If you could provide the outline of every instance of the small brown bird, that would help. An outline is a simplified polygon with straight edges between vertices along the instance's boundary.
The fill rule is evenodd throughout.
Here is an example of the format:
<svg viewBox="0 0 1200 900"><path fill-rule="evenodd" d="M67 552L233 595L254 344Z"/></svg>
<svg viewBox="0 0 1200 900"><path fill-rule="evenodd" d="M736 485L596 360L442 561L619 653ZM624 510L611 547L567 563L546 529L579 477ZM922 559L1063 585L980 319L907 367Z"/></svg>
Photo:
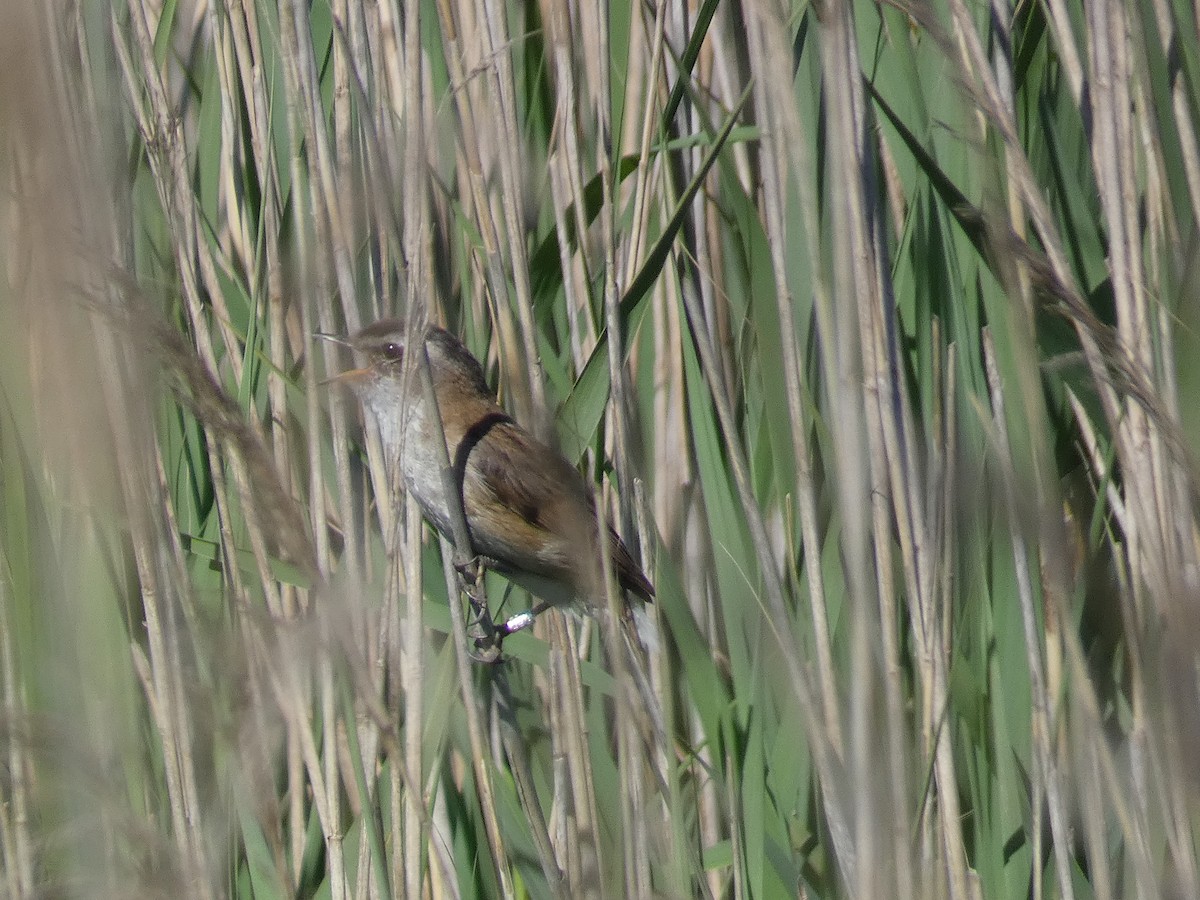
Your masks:
<svg viewBox="0 0 1200 900"><path fill-rule="evenodd" d="M487 385L481 365L455 336L440 327L428 326L424 338L436 398L474 552L489 566L528 588L550 606L578 600L591 607L604 602L595 500L583 477L559 452L538 440L506 414ZM407 327L401 319L382 319L342 342L367 358L368 366L342 373L336 379L349 384L377 422L389 461L398 460L408 491L416 498L426 517L446 536L452 538L452 519L442 487L436 429L417 372L406 378L403 365ZM617 584L646 601L652 600L655 590L615 531L608 529L608 550Z"/></svg>

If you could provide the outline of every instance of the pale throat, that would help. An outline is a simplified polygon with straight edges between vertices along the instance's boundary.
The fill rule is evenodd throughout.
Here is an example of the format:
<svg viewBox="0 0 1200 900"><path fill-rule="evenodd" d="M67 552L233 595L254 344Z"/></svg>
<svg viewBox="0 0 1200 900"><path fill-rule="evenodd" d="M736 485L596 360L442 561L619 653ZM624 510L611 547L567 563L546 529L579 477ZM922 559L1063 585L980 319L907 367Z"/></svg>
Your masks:
<svg viewBox="0 0 1200 900"><path fill-rule="evenodd" d="M361 389L361 399L377 424L384 450L389 462L395 462L398 458L404 443L404 433L413 416L414 411L404 396L399 378L387 377L379 377Z"/></svg>
<svg viewBox="0 0 1200 900"><path fill-rule="evenodd" d="M426 513L444 533L449 533L449 518L441 482L441 457L432 441L420 439L429 426L426 403L418 394L415 398L410 390L408 397L401 392L401 379L384 377L363 388L362 400L365 407L376 421L388 466L399 464L407 489L416 497Z"/></svg>

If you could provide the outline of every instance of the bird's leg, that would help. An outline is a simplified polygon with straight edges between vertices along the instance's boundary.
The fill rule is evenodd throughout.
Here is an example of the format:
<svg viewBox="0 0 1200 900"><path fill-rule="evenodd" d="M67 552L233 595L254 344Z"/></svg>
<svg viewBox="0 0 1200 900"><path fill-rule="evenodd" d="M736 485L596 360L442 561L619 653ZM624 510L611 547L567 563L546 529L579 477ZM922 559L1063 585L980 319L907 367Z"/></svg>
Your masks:
<svg viewBox="0 0 1200 900"><path fill-rule="evenodd" d="M468 594L472 614L466 624L466 636L473 640L477 646L493 643L498 644L504 636L502 630L497 627L487 608L479 603L475 598Z"/></svg>
<svg viewBox="0 0 1200 900"><path fill-rule="evenodd" d="M472 639L468 654L474 661L490 665L504 661L501 644L501 638L498 631L493 631L492 635L488 635L485 630L476 626L467 628L467 636Z"/></svg>
<svg viewBox="0 0 1200 900"><path fill-rule="evenodd" d="M482 577L484 566L482 557L476 556L469 560L454 561L454 567L462 581L462 587L471 607L471 618L466 624L466 635L471 641L471 655L477 662L492 663L500 661L502 657L501 643L506 633L503 629L497 627L491 617L487 603L482 594Z"/></svg>
<svg viewBox="0 0 1200 900"><path fill-rule="evenodd" d="M524 629L532 625L538 615L548 608L549 604L540 602L531 609L515 614L507 619L497 627L498 633L503 637Z"/></svg>
<svg viewBox="0 0 1200 900"><path fill-rule="evenodd" d="M477 556L467 561L455 561L454 567L462 580L463 588L471 607L472 619L468 624L468 635L473 637L472 629L481 628L489 632L495 631L486 600L481 594L481 581L484 565L482 557Z"/></svg>
<svg viewBox="0 0 1200 900"><path fill-rule="evenodd" d="M452 563L455 569L466 585L473 587L477 584L483 573L484 565L484 557L477 555L467 560L457 559Z"/></svg>
<svg viewBox="0 0 1200 900"><path fill-rule="evenodd" d="M486 607L477 607L473 598L471 598L474 617L466 626L466 635L470 642L469 653L477 662L494 663L502 660L502 643L505 632L494 624Z"/></svg>
<svg viewBox="0 0 1200 900"><path fill-rule="evenodd" d="M494 623L486 606L481 604L469 591L467 595L472 607L472 619L467 623L466 635L470 642L470 654L477 662L492 663L500 661L502 657L502 643L505 632Z"/></svg>

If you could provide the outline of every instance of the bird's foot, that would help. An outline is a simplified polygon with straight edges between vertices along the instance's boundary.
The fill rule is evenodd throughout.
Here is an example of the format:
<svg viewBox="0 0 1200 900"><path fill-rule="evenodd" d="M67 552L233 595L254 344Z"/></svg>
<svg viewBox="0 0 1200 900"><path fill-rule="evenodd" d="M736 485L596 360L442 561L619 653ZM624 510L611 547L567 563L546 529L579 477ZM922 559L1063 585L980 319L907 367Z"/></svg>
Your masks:
<svg viewBox="0 0 1200 900"><path fill-rule="evenodd" d="M490 664L502 661L502 642L506 633L502 627L497 627L493 621L487 606L479 601L469 590L467 594L471 608L472 616L466 627L466 635L469 640L469 653L475 661Z"/></svg>
<svg viewBox="0 0 1200 900"><path fill-rule="evenodd" d="M502 662L504 658L502 648L503 634L496 628L487 629L477 622L467 626L466 633L469 640L468 653L474 661L486 664L493 664Z"/></svg>
<svg viewBox="0 0 1200 900"><path fill-rule="evenodd" d="M454 567L457 572L469 589L475 586L479 581L482 575L484 567L484 560L482 556L477 555L468 560L459 560L454 562Z"/></svg>

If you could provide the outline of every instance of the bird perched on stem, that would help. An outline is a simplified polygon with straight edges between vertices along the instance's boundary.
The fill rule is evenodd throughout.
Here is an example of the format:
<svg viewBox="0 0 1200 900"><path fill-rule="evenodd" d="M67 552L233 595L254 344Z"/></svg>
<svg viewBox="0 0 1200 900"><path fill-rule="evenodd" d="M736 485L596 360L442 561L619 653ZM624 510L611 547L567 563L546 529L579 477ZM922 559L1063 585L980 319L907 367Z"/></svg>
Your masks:
<svg viewBox="0 0 1200 900"><path fill-rule="evenodd" d="M455 484L459 491L473 552L487 565L528 588L544 602L532 612L576 601L591 607L602 606L606 595L600 561L602 557L594 496L580 473L557 451L534 437L499 406L485 379L481 365L456 336L434 325L423 330L437 410L431 408L416 372L405 371L406 327L401 319L383 319L347 339L319 335L351 347L365 359L367 365L341 373L334 379L349 385L378 424L382 443L391 463L398 463L408 491L415 497L425 516L453 541L453 518L441 477L441 455L434 415L440 415ZM607 553L617 585L649 602L655 590L615 531L607 528ZM510 618L512 631L533 621L529 615Z"/></svg>

